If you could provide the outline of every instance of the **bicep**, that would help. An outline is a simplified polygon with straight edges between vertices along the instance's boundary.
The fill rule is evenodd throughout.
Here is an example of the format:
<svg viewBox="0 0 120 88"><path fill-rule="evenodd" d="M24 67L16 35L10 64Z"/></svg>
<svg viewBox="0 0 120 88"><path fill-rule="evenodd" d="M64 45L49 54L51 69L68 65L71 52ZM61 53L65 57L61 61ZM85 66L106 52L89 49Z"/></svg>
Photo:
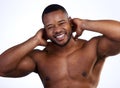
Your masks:
<svg viewBox="0 0 120 88"><path fill-rule="evenodd" d="M36 67L35 64L36 63L32 60L33 59L28 56L24 57L24 59L17 65L16 69L12 71L5 75L5 77L21 77L25 76L34 71Z"/></svg>
<svg viewBox="0 0 120 88"><path fill-rule="evenodd" d="M115 55L119 53L120 53L120 42L118 42L111 40L104 36L100 36L99 38L98 45L97 43L98 47L97 48L99 56L105 57Z"/></svg>

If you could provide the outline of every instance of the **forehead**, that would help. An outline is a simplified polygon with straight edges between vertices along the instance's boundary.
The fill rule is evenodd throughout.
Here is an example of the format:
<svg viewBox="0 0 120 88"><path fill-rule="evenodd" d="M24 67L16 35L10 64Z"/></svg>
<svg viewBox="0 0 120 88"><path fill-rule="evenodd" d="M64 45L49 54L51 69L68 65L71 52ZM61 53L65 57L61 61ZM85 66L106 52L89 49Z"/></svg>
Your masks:
<svg viewBox="0 0 120 88"><path fill-rule="evenodd" d="M67 13L64 12L60 10L56 10L58 11L54 11L44 15L43 20L43 24L45 25L50 24L55 22L59 22L61 20L67 20L68 18L68 17Z"/></svg>

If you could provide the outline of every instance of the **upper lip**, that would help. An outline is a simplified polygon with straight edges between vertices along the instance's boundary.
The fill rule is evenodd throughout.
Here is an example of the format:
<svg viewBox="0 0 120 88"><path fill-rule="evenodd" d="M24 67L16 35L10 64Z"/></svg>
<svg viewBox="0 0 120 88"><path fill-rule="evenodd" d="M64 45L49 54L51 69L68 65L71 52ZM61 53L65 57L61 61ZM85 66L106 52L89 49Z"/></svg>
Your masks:
<svg viewBox="0 0 120 88"><path fill-rule="evenodd" d="M56 38L60 38L64 36L66 34L59 34L61 35L57 35Z"/></svg>
<svg viewBox="0 0 120 88"><path fill-rule="evenodd" d="M61 33L57 33L53 36L56 38L59 37L66 34L64 33L66 32L59 32Z"/></svg>

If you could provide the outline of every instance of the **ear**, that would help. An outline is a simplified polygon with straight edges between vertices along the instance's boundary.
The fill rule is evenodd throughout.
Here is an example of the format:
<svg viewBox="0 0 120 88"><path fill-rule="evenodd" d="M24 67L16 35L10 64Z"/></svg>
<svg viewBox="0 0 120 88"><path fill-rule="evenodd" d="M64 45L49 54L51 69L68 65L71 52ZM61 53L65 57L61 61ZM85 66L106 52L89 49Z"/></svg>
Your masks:
<svg viewBox="0 0 120 88"><path fill-rule="evenodd" d="M68 17L69 22L71 23L72 22L72 18L70 17Z"/></svg>
<svg viewBox="0 0 120 88"><path fill-rule="evenodd" d="M73 22L73 20L70 16L68 19L69 19L70 25L72 29L72 32L75 32L75 26Z"/></svg>
<svg viewBox="0 0 120 88"><path fill-rule="evenodd" d="M69 17L67 18L70 20L73 18Z"/></svg>
<svg viewBox="0 0 120 88"><path fill-rule="evenodd" d="M71 27L73 27L72 18L70 16L68 19L70 23Z"/></svg>

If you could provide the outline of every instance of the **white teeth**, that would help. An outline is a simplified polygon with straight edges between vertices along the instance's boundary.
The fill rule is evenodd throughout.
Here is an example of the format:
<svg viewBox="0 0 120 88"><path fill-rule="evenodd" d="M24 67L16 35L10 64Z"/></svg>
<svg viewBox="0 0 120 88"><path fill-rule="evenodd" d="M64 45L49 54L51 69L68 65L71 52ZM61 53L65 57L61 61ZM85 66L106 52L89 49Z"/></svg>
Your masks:
<svg viewBox="0 0 120 88"><path fill-rule="evenodd" d="M55 37L58 38L63 38L64 36L64 34L62 34L58 36Z"/></svg>

